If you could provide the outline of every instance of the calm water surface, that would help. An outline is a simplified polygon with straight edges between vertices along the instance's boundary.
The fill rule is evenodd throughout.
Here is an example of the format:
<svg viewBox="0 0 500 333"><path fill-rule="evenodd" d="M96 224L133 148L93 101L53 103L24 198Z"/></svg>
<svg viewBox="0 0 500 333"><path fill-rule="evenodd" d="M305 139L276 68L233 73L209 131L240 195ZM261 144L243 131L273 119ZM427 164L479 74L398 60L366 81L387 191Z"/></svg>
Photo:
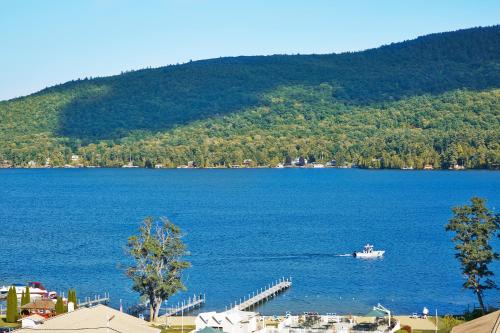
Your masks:
<svg viewBox="0 0 500 333"><path fill-rule="evenodd" d="M294 284L291 290L257 310L264 313L276 313L305 311L365 313L378 301L399 313L420 312L423 306L443 312L459 312L476 301L472 294L461 289L462 280L449 235L444 230L452 205L465 204L472 195L487 197L489 208L500 207L500 173L483 171L450 172L382 171L328 169L190 170L54 169L50 170L0 170L0 284L38 280L57 291L75 287L81 297L109 291L116 306L121 298L126 305L137 302L137 295L133 293L120 265L126 263L123 250L127 237L136 232L139 223L146 215L167 216L183 228L191 254L192 268L183 276L190 292L174 297L171 304L191 293L207 293L207 309L222 310L232 302L282 276L292 276ZM388 252L383 260L365 261L339 255L359 250L367 241ZM488 304L500 306L500 291L491 291L486 295ZM500 265L494 264L492 269L500 275Z"/></svg>

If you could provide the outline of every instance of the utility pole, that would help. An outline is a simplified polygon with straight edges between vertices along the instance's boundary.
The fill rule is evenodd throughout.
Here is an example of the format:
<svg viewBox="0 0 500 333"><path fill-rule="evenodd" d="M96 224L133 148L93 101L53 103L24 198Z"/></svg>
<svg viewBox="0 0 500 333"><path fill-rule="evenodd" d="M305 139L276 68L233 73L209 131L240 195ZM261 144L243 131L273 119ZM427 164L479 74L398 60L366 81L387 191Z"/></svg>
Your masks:
<svg viewBox="0 0 500 333"><path fill-rule="evenodd" d="M435 329L435 333L439 332L438 331L438 316L437 309L436 307L435 317L436 315Z"/></svg>

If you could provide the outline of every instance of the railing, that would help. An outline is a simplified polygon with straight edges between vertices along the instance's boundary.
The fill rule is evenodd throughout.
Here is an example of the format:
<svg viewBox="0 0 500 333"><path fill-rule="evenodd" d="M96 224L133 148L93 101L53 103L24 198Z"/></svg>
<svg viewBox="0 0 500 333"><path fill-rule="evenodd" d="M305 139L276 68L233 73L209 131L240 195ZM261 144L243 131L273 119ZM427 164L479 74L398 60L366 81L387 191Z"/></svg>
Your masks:
<svg viewBox="0 0 500 333"><path fill-rule="evenodd" d="M248 294L248 299L245 295L242 300L240 297L239 301L230 304L230 308L235 308L239 310L245 310L263 303L279 294L292 286L292 278L282 278L265 287L261 288L250 294Z"/></svg>
<svg viewBox="0 0 500 333"><path fill-rule="evenodd" d="M204 294L203 295L199 294L201 295L194 295L186 300L182 301L177 304L177 306L165 309L166 311L164 315L162 316L171 316L186 313L191 311L202 306L202 305L206 303L206 298Z"/></svg>

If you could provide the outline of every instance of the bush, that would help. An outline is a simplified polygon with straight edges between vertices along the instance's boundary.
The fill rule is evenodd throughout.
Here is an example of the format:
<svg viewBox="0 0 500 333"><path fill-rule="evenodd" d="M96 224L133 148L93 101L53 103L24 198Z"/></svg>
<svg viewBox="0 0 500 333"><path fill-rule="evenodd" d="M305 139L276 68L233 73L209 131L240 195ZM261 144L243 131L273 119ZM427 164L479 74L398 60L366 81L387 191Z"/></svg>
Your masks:
<svg viewBox="0 0 500 333"><path fill-rule="evenodd" d="M410 326L406 325L402 327L400 327L402 328L394 333L410 333L412 332L412 328Z"/></svg>
<svg viewBox="0 0 500 333"><path fill-rule="evenodd" d="M462 323L463 321L456 318L451 315L447 315L440 319L441 332L445 333L449 333L450 332L452 328Z"/></svg>

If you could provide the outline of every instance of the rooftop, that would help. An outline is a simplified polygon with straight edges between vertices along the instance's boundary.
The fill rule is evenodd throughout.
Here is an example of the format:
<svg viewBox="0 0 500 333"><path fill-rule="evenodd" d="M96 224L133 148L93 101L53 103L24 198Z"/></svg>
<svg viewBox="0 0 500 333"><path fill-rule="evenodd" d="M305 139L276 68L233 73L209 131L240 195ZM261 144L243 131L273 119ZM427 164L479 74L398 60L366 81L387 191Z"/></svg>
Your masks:
<svg viewBox="0 0 500 333"><path fill-rule="evenodd" d="M47 320L43 324L39 325L32 329L22 329L14 331L17 333L28 333L38 329L46 331L54 330L60 333L71 333L77 330L81 333L103 333L110 332L133 333L160 333L159 329L151 327L148 322L103 305L99 305L89 308L81 308L75 311L57 316Z"/></svg>
<svg viewBox="0 0 500 333"><path fill-rule="evenodd" d="M500 310L496 311L473 320L459 325L455 327L451 330L451 333L493 333L500 332Z"/></svg>
<svg viewBox="0 0 500 333"><path fill-rule="evenodd" d="M55 304L52 300L48 299L37 299L20 307L22 308L20 309L27 309L34 310L32 309L41 310L54 310L55 308Z"/></svg>

